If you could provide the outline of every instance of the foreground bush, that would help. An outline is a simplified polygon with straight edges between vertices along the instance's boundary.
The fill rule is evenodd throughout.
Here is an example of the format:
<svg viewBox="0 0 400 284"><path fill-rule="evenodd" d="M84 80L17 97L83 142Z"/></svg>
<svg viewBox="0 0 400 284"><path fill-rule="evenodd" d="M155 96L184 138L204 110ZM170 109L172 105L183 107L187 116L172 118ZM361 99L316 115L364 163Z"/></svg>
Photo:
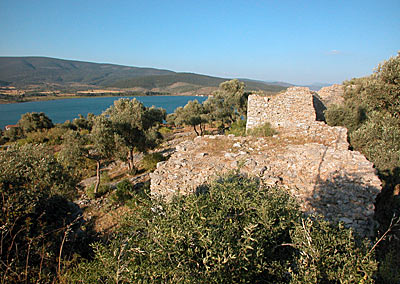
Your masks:
<svg viewBox="0 0 400 284"><path fill-rule="evenodd" d="M372 276L376 268L372 252L368 255L369 243L359 243L349 229L331 225L325 222L307 218L303 220L296 203L286 192L278 188L259 187L258 183L254 180L235 175L229 175L212 184L208 189L203 188L202 193L176 197L169 203L147 199L138 199L136 203L135 214L131 214L126 220L120 232L111 237L108 243L97 243L93 245L96 252L94 260L81 263L75 270L66 275L66 282L77 283L291 283L372 283Z"/></svg>
<svg viewBox="0 0 400 284"><path fill-rule="evenodd" d="M62 262L72 256L76 249L73 239L77 237L74 233L79 226L79 211L76 205L68 201L69 197L73 196L75 192L75 182L56 160L51 152L43 146L37 146L28 144L21 147L11 147L0 154L0 206L1 210L0 219L0 283L49 283L53 281L63 268Z"/></svg>
<svg viewBox="0 0 400 284"><path fill-rule="evenodd" d="M327 124L344 126L348 129L350 144L353 149L359 151L367 157L376 167L383 186L381 192L376 201L376 218L380 225L378 231L378 237L382 236L388 228L394 215L397 221L399 217L400 205L396 201L399 193L394 190L396 185L400 187L400 69L400 54L389 59L378 66L372 75L362 78L353 79L344 83L345 89L344 104L340 106L330 106L325 113ZM398 250L400 246L400 230L396 228L390 233L394 235L386 241L380 243L378 255L383 267L379 268L383 271L394 271L400 268L400 257L393 257L389 259L386 255ZM394 274L393 278L399 277ZM394 283L388 281L384 283Z"/></svg>

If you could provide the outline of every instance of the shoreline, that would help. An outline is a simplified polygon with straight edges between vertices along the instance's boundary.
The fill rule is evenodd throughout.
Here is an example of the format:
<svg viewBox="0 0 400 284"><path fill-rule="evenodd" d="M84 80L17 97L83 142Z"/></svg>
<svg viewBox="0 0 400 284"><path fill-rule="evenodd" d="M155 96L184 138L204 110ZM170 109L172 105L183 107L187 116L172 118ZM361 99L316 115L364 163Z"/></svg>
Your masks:
<svg viewBox="0 0 400 284"><path fill-rule="evenodd" d="M52 100L71 99L86 98L117 97L155 97L160 96L158 97L179 96L183 96L181 97L190 96L203 97L207 97L210 95L203 95L183 94L185 95L179 94L157 95L124 95L118 94L120 95L103 95L93 96L95 95L87 96L57 96L35 97L30 98L32 99L28 99L21 101L9 101L1 100L0 98L0 104L14 104L30 102L48 101Z"/></svg>

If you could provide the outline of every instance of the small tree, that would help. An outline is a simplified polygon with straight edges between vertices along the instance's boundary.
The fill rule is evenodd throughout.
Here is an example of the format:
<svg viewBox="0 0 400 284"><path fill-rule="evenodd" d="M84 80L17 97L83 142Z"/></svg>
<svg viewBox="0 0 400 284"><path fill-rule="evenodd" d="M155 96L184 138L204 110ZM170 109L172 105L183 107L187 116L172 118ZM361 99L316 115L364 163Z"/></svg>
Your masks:
<svg viewBox="0 0 400 284"><path fill-rule="evenodd" d="M197 100L193 100L188 102L184 107L180 107L175 110L175 116L174 123L177 125L188 125L192 126L197 136L202 135L204 131L203 124L207 122L207 114L205 109L203 105L198 102ZM200 127L200 134L196 128L196 127L198 124Z"/></svg>
<svg viewBox="0 0 400 284"><path fill-rule="evenodd" d="M25 133L42 129L49 129L53 127L55 127L54 126L50 118L48 118L43 112L39 113L34 112L30 113L26 113L22 115L20 120L18 122L18 126L22 128L22 129Z"/></svg>
<svg viewBox="0 0 400 284"><path fill-rule="evenodd" d="M243 116L244 118L247 114L247 98L249 94L245 92L245 84L236 79L232 80L221 83L218 90L204 102L204 106L211 115L211 119L215 121L221 121L223 125L227 124L229 125L239 119Z"/></svg>
<svg viewBox="0 0 400 284"><path fill-rule="evenodd" d="M155 107L147 108L140 102L135 99L119 99L109 108L102 114L109 118L118 135L118 141L121 147L126 147L127 154L126 158L128 162L128 167L131 171L134 167L134 150L144 151L155 146L159 138L160 140L162 135L158 135L157 129L159 124L165 119L166 113L164 109L156 108Z"/></svg>
<svg viewBox="0 0 400 284"><path fill-rule="evenodd" d="M95 119L95 115L89 112L86 118L80 114L79 113L78 118L75 118L72 123L72 124L76 129L81 130L85 129L86 130L90 131L93 125L93 120Z"/></svg>
<svg viewBox="0 0 400 284"><path fill-rule="evenodd" d="M83 134L73 131L68 132L64 137L63 147L59 154L59 158L63 163L65 165L69 165L76 166L85 158L92 160L96 162L96 182L94 192L96 194L100 185L101 165L104 160L109 159L114 155L115 149L115 143L114 130L110 120L103 116L98 116L93 121L93 126L91 132L87 134Z"/></svg>

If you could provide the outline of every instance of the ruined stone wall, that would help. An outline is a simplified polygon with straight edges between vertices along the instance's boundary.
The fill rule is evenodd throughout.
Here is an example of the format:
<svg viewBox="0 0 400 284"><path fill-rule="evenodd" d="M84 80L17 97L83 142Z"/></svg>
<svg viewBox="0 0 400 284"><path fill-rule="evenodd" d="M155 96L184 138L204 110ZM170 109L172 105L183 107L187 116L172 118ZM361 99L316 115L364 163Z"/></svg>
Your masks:
<svg viewBox="0 0 400 284"><path fill-rule="evenodd" d="M318 111L315 106L315 100L319 96L305 88L296 87L276 96L269 98L254 96L249 96L248 124L250 128L268 121L278 129L278 134L268 138L223 136L222 135L198 137L193 140L187 140L176 146L175 151L168 161L159 163L156 170L151 175L151 193L169 199L175 194L186 194L195 192L205 184L212 182L218 175L239 168L242 173L259 178L264 185L280 185L297 198L304 212L320 214L333 221L341 221L361 234L370 235L373 229L374 202L381 189L381 183L372 164L360 152L348 150L347 131L344 127L331 127L320 121L316 121Z"/></svg>
<svg viewBox="0 0 400 284"><path fill-rule="evenodd" d="M327 106L334 104L339 105L343 103L344 99L344 86L342 85L335 84L330 86L322 88L318 91L318 94L322 102Z"/></svg>
<svg viewBox="0 0 400 284"><path fill-rule="evenodd" d="M305 87L294 87L288 88L285 93L278 94L274 96L267 97L256 95L250 95L248 99L247 130L267 122L271 123L272 127L276 128L283 127L285 128L311 124L316 120L316 113L313 102L313 97L315 94Z"/></svg>

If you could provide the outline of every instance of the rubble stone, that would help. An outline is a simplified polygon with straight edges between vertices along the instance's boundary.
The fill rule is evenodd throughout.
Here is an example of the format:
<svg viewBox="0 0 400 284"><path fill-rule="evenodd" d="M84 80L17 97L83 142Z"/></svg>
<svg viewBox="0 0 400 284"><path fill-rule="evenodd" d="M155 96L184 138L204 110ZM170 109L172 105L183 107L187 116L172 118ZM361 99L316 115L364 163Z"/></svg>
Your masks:
<svg viewBox="0 0 400 284"><path fill-rule="evenodd" d="M157 164L156 170L151 175L151 193L169 199L175 194L183 194L194 193L205 184L209 184L218 176L236 169L249 176L258 177L261 183L268 186L282 186L297 198L304 212L320 214L333 221L341 221L363 235L371 235L375 224L373 220L375 199L381 188L381 183L372 164L360 152L348 150L347 131L344 127L330 127L321 121L317 121L317 111L315 107L315 94L306 88L289 88L285 93L272 97L249 96L248 107L248 127L255 127L268 121L278 130L278 135L263 138L226 136L220 135L199 137L194 140L187 140L176 146L176 151L167 162Z"/></svg>

